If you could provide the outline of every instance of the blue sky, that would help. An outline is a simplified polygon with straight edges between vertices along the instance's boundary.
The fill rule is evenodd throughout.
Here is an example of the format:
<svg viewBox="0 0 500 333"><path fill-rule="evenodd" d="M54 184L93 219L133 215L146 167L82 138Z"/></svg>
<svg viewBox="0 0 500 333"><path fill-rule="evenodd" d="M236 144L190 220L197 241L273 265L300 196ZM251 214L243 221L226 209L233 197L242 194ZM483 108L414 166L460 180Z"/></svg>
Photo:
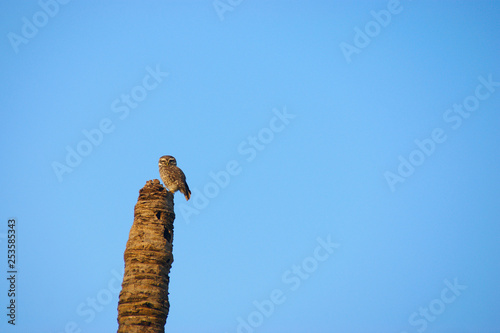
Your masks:
<svg viewBox="0 0 500 333"><path fill-rule="evenodd" d="M3 275L7 276L7 220L15 217L17 225L16 327L7 324L8 280L0 282L1 332L114 332L117 328L117 304L124 264L123 255L139 190L148 180L159 178L157 162L161 155L174 155L194 194L188 203L179 192L175 196L174 261L170 275L170 311L165 329L169 332L243 332L500 332L500 271L497 258L500 248L499 142L500 72L500 3L492 1L362 1L358 2L234 1L68 1L4 1L0 7L2 116L0 131L2 160L0 248Z"/></svg>

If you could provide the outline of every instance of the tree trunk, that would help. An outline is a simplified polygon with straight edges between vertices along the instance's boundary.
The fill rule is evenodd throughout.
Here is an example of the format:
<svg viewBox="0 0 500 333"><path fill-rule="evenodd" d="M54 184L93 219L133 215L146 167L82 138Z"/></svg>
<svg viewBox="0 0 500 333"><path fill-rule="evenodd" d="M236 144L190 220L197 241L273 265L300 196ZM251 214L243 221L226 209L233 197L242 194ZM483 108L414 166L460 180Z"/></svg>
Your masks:
<svg viewBox="0 0 500 333"><path fill-rule="evenodd" d="M169 273L173 259L172 252L173 230L173 223L175 216L173 208L173 195L169 192L156 179L148 182L139 192L139 197L134 212L134 220L124 254L125 266L124 276L118 304L118 333L152 332L156 333L163 332L169 310L168 293Z"/></svg>

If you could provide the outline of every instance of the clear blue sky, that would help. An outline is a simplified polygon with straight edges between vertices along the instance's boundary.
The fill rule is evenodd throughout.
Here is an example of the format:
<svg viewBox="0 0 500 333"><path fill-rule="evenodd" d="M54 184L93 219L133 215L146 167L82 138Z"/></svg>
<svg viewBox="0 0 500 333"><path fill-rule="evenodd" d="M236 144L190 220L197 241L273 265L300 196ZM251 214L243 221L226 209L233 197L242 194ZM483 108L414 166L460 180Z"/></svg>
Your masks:
<svg viewBox="0 0 500 333"><path fill-rule="evenodd" d="M175 196L174 261L170 275L170 311L165 329L170 333L331 332L500 332L500 271L498 261L500 250L500 113L500 2L490 1L330 1L150 1L8 1L0 5L2 119L0 129L2 163L0 249L2 276L7 276L7 219L17 218L17 268L16 327L7 324L8 280L0 279L0 332L114 332L117 328L117 304L124 264L123 255L139 190L149 180L158 178L158 158L163 155L175 155L194 194L188 203L179 192Z"/></svg>

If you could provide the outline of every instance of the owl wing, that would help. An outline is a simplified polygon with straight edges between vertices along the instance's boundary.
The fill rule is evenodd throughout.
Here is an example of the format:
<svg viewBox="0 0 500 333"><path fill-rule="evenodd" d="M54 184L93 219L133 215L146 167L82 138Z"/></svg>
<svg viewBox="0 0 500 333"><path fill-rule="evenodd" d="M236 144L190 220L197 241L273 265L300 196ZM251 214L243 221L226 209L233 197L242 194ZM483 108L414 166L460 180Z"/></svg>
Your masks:
<svg viewBox="0 0 500 333"><path fill-rule="evenodd" d="M181 177L180 176L181 183L179 187L180 190L184 195L187 201L188 199L189 201L191 194L191 192L187 183L186 180L185 174L179 169Z"/></svg>

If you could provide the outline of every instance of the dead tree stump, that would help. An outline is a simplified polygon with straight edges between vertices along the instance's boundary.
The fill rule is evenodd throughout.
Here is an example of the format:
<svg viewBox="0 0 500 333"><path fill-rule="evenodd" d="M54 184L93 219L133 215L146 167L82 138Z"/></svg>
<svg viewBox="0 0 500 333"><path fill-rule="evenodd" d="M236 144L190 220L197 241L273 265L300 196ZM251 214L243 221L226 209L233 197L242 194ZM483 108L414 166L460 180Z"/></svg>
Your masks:
<svg viewBox="0 0 500 333"><path fill-rule="evenodd" d="M133 333L140 332L163 333L169 309L168 292L169 274L173 258L172 251L174 211L173 194L169 192L160 184L158 179L147 182L145 186L139 191L139 197L134 210L134 221L130 231L124 255L125 269L121 292L119 296L118 311L118 333Z"/></svg>

